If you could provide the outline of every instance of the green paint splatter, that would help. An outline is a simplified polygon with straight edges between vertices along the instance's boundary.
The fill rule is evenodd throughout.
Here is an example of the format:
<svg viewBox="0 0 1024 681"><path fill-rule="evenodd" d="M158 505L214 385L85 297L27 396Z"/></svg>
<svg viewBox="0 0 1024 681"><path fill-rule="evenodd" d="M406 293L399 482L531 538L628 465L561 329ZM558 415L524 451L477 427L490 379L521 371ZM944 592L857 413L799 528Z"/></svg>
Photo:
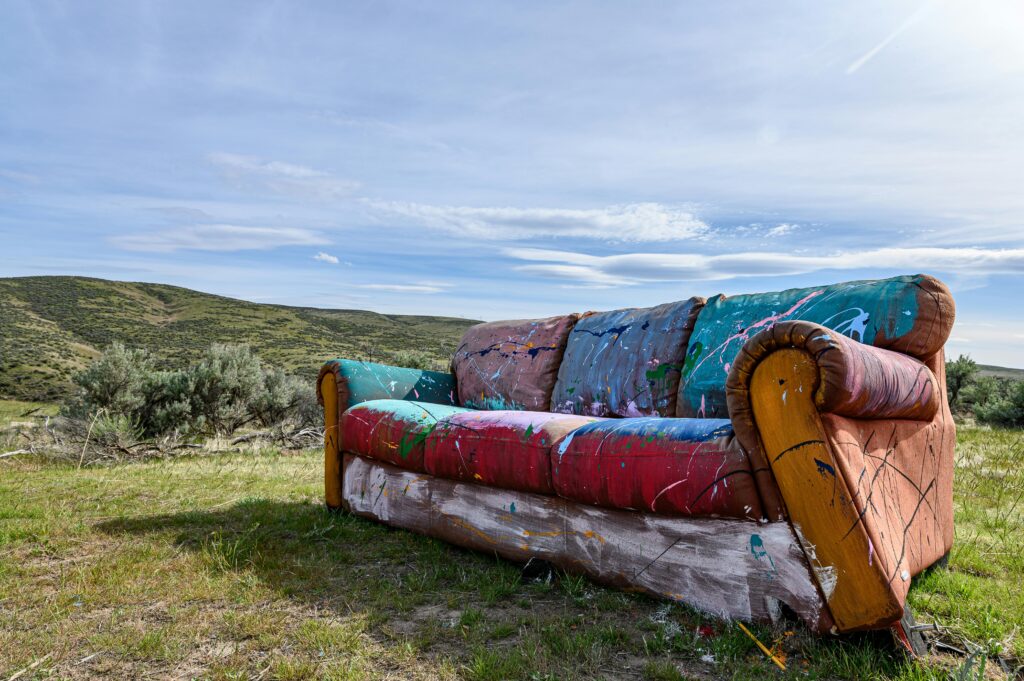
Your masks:
<svg viewBox="0 0 1024 681"><path fill-rule="evenodd" d="M682 370L682 375L684 379L688 377L697 365L700 357L703 351L703 344L698 341L692 344L685 358Z"/></svg>
<svg viewBox="0 0 1024 681"><path fill-rule="evenodd" d="M645 375L648 381L654 382L658 381L665 380L669 371L677 371L681 369L681 365L676 365L668 363L659 365L656 369L646 371Z"/></svg>

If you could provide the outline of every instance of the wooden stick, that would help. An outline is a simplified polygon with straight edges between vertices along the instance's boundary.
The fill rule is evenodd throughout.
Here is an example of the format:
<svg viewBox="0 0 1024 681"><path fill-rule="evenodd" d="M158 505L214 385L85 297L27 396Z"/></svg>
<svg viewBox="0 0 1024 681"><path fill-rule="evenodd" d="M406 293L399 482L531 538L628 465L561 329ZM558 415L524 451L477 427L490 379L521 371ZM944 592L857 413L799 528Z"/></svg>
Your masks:
<svg viewBox="0 0 1024 681"><path fill-rule="evenodd" d="M8 681L14 681L22 676L27 672L33 670L39 666L49 658L51 657L52 653L49 653L44 656L27 667L17 672L10 677L9 677Z"/></svg>
<svg viewBox="0 0 1024 681"><path fill-rule="evenodd" d="M764 654L770 658L781 670L785 671L786 669L785 665L746 628L741 622L737 621L737 624L744 633L750 638L751 638Z"/></svg>
<svg viewBox="0 0 1024 681"><path fill-rule="evenodd" d="M82 450L78 464L78 471L82 468L83 463L91 434L94 426L100 415L103 413L104 409L97 411L90 425L83 445Z"/></svg>

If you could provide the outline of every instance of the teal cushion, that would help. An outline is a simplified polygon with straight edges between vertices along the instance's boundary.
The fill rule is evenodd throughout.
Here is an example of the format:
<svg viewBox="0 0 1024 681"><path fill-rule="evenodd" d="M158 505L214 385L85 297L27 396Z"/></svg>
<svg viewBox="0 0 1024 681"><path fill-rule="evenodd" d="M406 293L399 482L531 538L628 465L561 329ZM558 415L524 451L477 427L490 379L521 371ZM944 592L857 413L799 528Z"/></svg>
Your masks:
<svg viewBox="0 0 1024 681"><path fill-rule="evenodd" d="M817 323L864 343L925 358L941 350L952 326L954 305L948 289L939 281L926 275L910 275L881 280L855 281L832 285L729 297L722 295L711 298L700 312L689 342L681 378L676 415L682 417L727 418L725 383L733 361L746 341L762 330L780 321L803 320Z"/></svg>

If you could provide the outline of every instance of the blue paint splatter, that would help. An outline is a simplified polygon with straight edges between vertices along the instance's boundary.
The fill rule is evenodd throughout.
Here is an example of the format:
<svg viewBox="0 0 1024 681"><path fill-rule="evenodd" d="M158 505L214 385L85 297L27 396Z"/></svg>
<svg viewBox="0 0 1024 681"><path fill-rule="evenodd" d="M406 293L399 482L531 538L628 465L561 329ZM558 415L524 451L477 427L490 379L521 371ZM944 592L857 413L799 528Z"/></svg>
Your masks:
<svg viewBox="0 0 1024 681"><path fill-rule="evenodd" d="M818 473L824 476L826 474L830 475L834 478L836 474L833 466L816 458L814 460L817 467Z"/></svg>
<svg viewBox="0 0 1024 681"><path fill-rule="evenodd" d="M757 534L752 534L750 541L751 552L755 559L759 561L767 560L770 567L770 575L772 576L776 573L776 568L773 560L768 553L761 537Z"/></svg>

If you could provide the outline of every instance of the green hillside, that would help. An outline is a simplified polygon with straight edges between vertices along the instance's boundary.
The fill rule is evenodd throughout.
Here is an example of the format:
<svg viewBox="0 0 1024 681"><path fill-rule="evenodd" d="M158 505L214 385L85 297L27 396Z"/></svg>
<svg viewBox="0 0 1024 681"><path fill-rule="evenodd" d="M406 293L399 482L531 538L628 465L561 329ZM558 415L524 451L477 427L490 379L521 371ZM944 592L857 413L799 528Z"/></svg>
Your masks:
<svg viewBox="0 0 1024 681"><path fill-rule="evenodd" d="M49 401L60 397L72 372L81 368L115 339L130 347L146 348L170 368L186 365L212 342L249 343L265 361L312 379L323 360L339 356L387 361L400 351L417 351L444 367L464 329L475 321L456 318L381 314L358 310L333 310L258 304L161 284L119 282L80 277L42 277L0 278L0 398Z"/></svg>
<svg viewBox="0 0 1024 681"><path fill-rule="evenodd" d="M989 365L979 364L978 367L980 376L993 376L1001 378L1007 378L1015 380L1024 380L1024 369L1011 368Z"/></svg>

